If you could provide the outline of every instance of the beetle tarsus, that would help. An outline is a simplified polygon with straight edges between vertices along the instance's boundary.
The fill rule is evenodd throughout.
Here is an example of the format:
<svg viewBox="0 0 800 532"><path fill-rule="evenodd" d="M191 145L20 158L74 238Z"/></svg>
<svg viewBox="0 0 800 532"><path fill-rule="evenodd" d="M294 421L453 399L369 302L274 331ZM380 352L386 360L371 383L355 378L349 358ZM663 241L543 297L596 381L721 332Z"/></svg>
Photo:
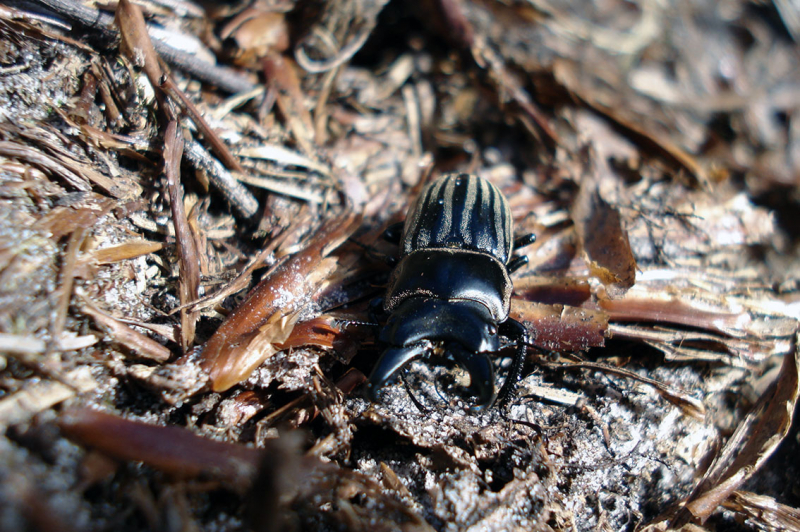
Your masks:
<svg viewBox="0 0 800 532"><path fill-rule="evenodd" d="M383 239L391 243L395 244L399 244L401 240L402 236L404 222L400 222L389 225L384 231L383 234Z"/></svg>
<svg viewBox="0 0 800 532"><path fill-rule="evenodd" d="M513 257L507 265L507 269L510 274L515 272L524 266L528 264L529 260L527 256L523 255L518 255ZM536 241L536 237L535 233L528 233L514 240L513 247L516 250L528 246Z"/></svg>

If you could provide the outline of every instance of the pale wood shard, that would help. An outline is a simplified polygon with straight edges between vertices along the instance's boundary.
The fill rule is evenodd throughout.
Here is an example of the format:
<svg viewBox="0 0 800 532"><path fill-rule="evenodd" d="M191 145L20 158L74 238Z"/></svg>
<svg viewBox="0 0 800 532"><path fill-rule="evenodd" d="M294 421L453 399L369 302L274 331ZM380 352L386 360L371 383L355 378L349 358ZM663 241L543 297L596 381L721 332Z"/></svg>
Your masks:
<svg viewBox="0 0 800 532"><path fill-rule="evenodd" d="M113 340L139 356L162 362L167 361L172 355L170 350L153 339L139 332L97 308L86 296L81 297L82 303L79 307L81 312L91 317L99 327L107 332Z"/></svg>
<svg viewBox="0 0 800 532"><path fill-rule="evenodd" d="M63 382L45 380L38 382L33 381L16 392L0 399L0 426L5 427L26 422L39 413L78 395L94 390L98 384L92 376L89 367L82 367L62 375Z"/></svg>

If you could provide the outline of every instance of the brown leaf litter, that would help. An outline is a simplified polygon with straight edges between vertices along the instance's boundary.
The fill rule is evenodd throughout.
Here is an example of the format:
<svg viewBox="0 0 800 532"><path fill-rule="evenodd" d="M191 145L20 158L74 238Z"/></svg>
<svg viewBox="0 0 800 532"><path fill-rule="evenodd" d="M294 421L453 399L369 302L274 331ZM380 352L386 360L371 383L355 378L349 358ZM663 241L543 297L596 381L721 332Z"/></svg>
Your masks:
<svg viewBox="0 0 800 532"><path fill-rule="evenodd" d="M798 328L799 75L797 65L798 11L790 2L515 2L436 0L414 3L369 0L209 2L34 0L0 7L0 530L535 530L798 530ZM449 172L472 172L496 184L510 200L517 236L535 232L537 241L521 250L529 261L513 278L512 316L527 327L531 341L522 378L508 407L471 415L468 374L447 360L417 360L371 404L361 388L382 348L372 300L381 296L398 249L380 234L403 217L424 184ZM498 387L508 372L509 348L494 358Z"/></svg>

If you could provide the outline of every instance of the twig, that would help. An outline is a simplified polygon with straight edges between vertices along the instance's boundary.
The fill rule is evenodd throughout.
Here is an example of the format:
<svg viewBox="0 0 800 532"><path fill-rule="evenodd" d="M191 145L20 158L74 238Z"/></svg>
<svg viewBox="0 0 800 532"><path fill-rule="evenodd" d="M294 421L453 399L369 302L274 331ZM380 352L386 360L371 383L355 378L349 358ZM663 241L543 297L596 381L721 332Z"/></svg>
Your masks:
<svg viewBox="0 0 800 532"><path fill-rule="evenodd" d="M257 213L259 205L254 195L238 181L234 177L220 162L209 154L202 145L193 140L187 143L185 157L195 169L203 172L209 180L233 207L247 219L251 218Z"/></svg>
<svg viewBox="0 0 800 532"><path fill-rule="evenodd" d="M153 37L153 44L160 57L173 66L204 82L215 86L224 91L232 93L246 92L254 89L256 85L246 76L235 70L225 67L211 64L193 55L180 51ZM67 0L31 0L32 4L38 5L84 27L99 32L105 39L112 40L118 38L118 31L115 25L113 16L83 5L77 1Z"/></svg>

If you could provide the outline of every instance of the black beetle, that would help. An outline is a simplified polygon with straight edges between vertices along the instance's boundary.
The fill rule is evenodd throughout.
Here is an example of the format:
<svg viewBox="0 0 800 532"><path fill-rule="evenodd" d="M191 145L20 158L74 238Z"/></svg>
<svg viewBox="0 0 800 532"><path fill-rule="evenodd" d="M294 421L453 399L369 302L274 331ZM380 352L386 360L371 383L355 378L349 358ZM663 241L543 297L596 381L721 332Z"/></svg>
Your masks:
<svg viewBox="0 0 800 532"><path fill-rule="evenodd" d="M380 341L388 345L375 366L367 384L369 398L376 402L379 390L412 360L438 352L443 353L468 371L478 400L471 410L477 412L491 406L498 396L505 401L515 385L525 358L528 333L524 326L509 317L510 301L513 286L509 274L526 263L527 257L512 257L512 249L535 241L531 234L512 242L513 223L508 202L501 192L487 180L468 174L451 174L429 184L409 211L400 241L400 259L391 276L382 309L390 316L379 336ZM518 345L512 366L499 394L495 393L493 365L487 354L499 351L502 335Z"/></svg>

